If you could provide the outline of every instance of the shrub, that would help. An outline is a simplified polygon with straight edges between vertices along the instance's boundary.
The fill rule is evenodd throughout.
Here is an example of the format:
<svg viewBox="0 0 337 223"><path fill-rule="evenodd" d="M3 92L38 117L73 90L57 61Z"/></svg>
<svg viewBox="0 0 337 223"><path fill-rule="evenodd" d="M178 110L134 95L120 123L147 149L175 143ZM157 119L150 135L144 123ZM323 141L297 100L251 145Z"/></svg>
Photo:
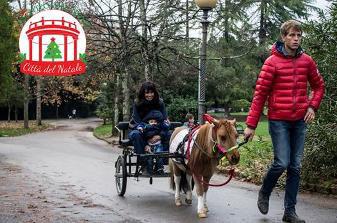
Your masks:
<svg viewBox="0 0 337 223"><path fill-rule="evenodd" d="M250 106L250 102L248 100L244 99L239 99L241 100L236 100L232 102L232 106L231 104L233 110L231 111L236 112L246 112L248 111ZM241 110L242 108L243 110L243 111Z"/></svg>
<svg viewBox="0 0 337 223"><path fill-rule="evenodd" d="M302 176L304 183L311 184L319 184L325 181L329 181L337 178L337 135L336 136L337 128L337 123L320 124L316 123L308 129L307 137L308 139L305 144L305 150L303 162L303 172ZM337 186L337 182L335 179L335 183Z"/></svg>
<svg viewBox="0 0 337 223"><path fill-rule="evenodd" d="M171 121L184 121L187 113L192 113L195 117L196 120L197 118L197 102L195 99L191 98L183 98L177 97L179 98L173 98L171 99L171 103L167 105L167 109L169 117Z"/></svg>

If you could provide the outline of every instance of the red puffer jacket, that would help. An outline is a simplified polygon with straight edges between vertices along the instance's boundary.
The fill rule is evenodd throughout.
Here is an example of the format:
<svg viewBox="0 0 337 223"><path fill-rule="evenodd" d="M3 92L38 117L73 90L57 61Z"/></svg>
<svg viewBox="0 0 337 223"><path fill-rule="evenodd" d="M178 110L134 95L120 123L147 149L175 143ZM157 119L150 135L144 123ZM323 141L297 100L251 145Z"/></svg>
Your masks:
<svg viewBox="0 0 337 223"><path fill-rule="evenodd" d="M265 103L268 98L268 120L278 120L293 121L303 119L309 106L316 110L318 109L324 93L324 84L322 76L318 72L316 65L312 58L306 54L300 49L295 57L286 56L283 52L283 43L277 41L272 48L272 54L265 62L259 75L256 85L254 96L246 122L247 126L255 130ZM307 83L309 82L312 92L311 96L309 98L307 91Z"/></svg>

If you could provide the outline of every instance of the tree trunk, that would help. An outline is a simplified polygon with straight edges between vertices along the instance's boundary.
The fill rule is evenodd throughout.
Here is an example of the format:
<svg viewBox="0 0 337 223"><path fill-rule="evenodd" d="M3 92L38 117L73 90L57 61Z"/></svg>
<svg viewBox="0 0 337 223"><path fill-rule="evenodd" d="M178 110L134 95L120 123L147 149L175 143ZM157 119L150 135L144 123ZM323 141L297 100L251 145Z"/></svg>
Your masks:
<svg viewBox="0 0 337 223"><path fill-rule="evenodd" d="M127 67L125 69L125 73L123 75L122 87L124 99L123 102L123 121L129 121L130 117L130 91L128 86L129 78L129 71Z"/></svg>
<svg viewBox="0 0 337 223"><path fill-rule="evenodd" d="M11 107L10 103L7 103L8 109L8 115L7 122L9 123L11 120Z"/></svg>
<svg viewBox="0 0 337 223"><path fill-rule="evenodd" d="M122 0L118 0L118 13L119 25L121 33L121 48L122 62L119 64L121 72L121 81L123 96L123 120L128 121L130 117L130 91L128 87L129 77L129 71L127 66L129 66L128 62L130 61L130 58L128 45L125 27L123 17L124 19L123 12L123 5ZM145 10L144 0L141 0L140 3L141 11ZM145 20L140 19L143 21Z"/></svg>
<svg viewBox="0 0 337 223"><path fill-rule="evenodd" d="M189 41L189 0L186 0L186 12L185 17L186 15L185 19L186 17L186 27L185 40L187 44Z"/></svg>
<svg viewBox="0 0 337 223"><path fill-rule="evenodd" d="M24 86L24 93L25 91L24 98L24 128L27 129L29 128L29 97L29 76L27 75L25 75Z"/></svg>
<svg viewBox="0 0 337 223"><path fill-rule="evenodd" d="M224 21L224 35L227 45L229 42L229 20L228 16L229 12L228 14L229 6L229 1L227 0L225 2L224 12L225 16Z"/></svg>
<svg viewBox="0 0 337 223"><path fill-rule="evenodd" d="M40 77L36 77L36 82L37 86L36 84L37 91L36 96L37 96L36 101L36 123L38 126L42 125L41 118L41 79Z"/></svg>
<svg viewBox="0 0 337 223"><path fill-rule="evenodd" d="M15 115L15 122L18 122L18 109L16 104L15 106L15 111L14 109Z"/></svg>
<svg viewBox="0 0 337 223"><path fill-rule="evenodd" d="M259 36L259 44L262 45L265 43L266 39L266 33L267 35L266 28L266 20L265 16L266 8L266 4L265 0L261 0L260 11L260 19Z"/></svg>
<svg viewBox="0 0 337 223"><path fill-rule="evenodd" d="M148 48L147 39L148 41L147 32L147 16L145 4L145 0L141 0L139 1L140 7L140 14L142 26L142 53L144 65L144 71L145 79L146 81L150 80L150 72L151 74L150 68L150 64Z"/></svg>
<svg viewBox="0 0 337 223"><path fill-rule="evenodd" d="M119 118L119 91L117 90L114 91L114 95L113 112L114 115L113 120L113 126L118 124ZM116 89L120 89L120 73L116 73ZM114 132L114 128L112 128L112 133Z"/></svg>
<svg viewBox="0 0 337 223"><path fill-rule="evenodd" d="M56 117L57 121L59 117L59 107L56 101Z"/></svg>
<svg viewBox="0 0 337 223"><path fill-rule="evenodd" d="M229 40L230 42L229 34L230 30L229 29L229 20L228 16L229 12L229 0L227 0L225 2L224 9L224 13L225 17L224 20L224 33L223 33L226 43L226 45L229 49ZM223 63L225 67L228 67L230 63L228 58L224 58Z"/></svg>

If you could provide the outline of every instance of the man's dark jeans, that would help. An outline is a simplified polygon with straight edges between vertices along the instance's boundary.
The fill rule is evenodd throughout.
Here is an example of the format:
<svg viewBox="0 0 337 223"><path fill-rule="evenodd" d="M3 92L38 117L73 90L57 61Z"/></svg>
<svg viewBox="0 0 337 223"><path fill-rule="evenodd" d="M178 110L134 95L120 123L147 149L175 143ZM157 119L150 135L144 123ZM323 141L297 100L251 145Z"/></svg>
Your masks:
<svg viewBox="0 0 337 223"><path fill-rule="evenodd" d="M262 193L269 197L279 178L286 169L287 171L287 175L285 193L284 205L286 213L295 213L296 199L299 187L300 175L300 166L304 148L304 144L306 129L306 124L304 120L292 121L283 121L269 120L269 132L272 139L274 155L274 160L263 181L263 184L261 188Z"/></svg>

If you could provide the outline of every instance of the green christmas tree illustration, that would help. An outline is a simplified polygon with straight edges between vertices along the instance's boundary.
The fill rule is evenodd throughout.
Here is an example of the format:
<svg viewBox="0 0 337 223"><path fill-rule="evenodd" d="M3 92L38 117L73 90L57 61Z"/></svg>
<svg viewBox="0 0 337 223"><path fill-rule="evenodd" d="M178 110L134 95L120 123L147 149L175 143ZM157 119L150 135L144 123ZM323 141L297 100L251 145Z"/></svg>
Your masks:
<svg viewBox="0 0 337 223"><path fill-rule="evenodd" d="M53 59L58 59L62 58L61 54L61 50L60 52L59 47L55 41L55 37L51 38L51 42L48 46L47 51L46 49L44 59L52 59L53 62L55 60Z"/></svg>

